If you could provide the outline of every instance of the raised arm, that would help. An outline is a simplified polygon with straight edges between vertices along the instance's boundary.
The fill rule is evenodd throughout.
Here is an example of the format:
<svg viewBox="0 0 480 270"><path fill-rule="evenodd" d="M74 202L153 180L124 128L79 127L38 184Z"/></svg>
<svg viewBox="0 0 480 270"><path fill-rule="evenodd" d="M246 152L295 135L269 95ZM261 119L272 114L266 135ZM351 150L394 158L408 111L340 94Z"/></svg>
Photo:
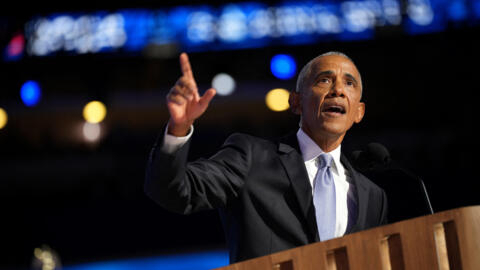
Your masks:
<svg viewBox="0 0 480 270"><path fill-rule="evenodd" d="M170 90L167 96L167 105L170 115L170 119L167 132L172 135L179 137L184 136L188 133L190 127L196 119L204 113L213 97L214 97L216 93L215 89L211 88L206 91L203 96L199 96L198 88L194 78L192 69L186 52L180 55L180 63L182 75Z"/></svg>

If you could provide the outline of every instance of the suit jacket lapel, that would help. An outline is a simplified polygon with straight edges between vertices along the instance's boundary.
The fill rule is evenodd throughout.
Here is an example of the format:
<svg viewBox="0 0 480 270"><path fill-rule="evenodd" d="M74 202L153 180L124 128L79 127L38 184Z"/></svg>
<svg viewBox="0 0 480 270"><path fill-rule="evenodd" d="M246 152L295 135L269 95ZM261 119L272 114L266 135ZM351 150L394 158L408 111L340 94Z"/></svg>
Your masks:
<svg viewBox="0 0 480 270"><path fill-rule="evenodd" d="M356 189L357 209L357 219L353 226L349 226L347 229L346 234L356 232L362 230L363 224L365 224L365 219L367 215L368 195L368 190L360 179L361 175L354 169L347 159L345 155L341 154L341 161L347 171L348 170L350 172L351 180Z"/></svg>
<svg viewBox="0 0 480 270"><path fill-rule="evenodd" d="M278 147L280 154L280 159L285 169L291 183L292 188L305 220L310 243L319 241L318 231L317 227L313 202L312 189L298 143L296 133L292 133L280 139ZM347 228L346 234L356 232L362 230L365 223L365 219L367 215L368 197L368 190L361 178L362 177L352 166L345 155L341 154L341 161L346 170L350 171L351 180L356 189L357 209L357 218L355 223Z"/></svg>
<svg viewBox="0 0 480 270"><path fill-rule="evenodd" d="M308 233L308 238L310 242L314 242L319 241L318 231L316 223L315 212L313 204L312 189L301 153L299 149L297 138L295 132L289 135L280 139L278 150L280 153L280 159L285 169L291 183L292 188L305 220Z"/></svg>

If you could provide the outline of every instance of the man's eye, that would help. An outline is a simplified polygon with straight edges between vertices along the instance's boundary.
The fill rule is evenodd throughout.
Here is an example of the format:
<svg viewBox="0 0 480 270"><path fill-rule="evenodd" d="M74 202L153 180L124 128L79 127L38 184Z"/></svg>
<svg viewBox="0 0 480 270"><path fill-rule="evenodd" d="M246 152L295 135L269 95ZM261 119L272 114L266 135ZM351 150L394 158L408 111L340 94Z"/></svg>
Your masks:
<svg viewBox="0 0 480 270"><path fill-rule="evenodd" d="M330 81L330 79L328 78L322 78L318 81L321 83L329 83Z"/></svg>
<svg viewBox="0 0 480 270"><path fill-rule="evenodd" d="M353 81L348 81L345 83L349 86L354 86L355 85Z"/></svg>

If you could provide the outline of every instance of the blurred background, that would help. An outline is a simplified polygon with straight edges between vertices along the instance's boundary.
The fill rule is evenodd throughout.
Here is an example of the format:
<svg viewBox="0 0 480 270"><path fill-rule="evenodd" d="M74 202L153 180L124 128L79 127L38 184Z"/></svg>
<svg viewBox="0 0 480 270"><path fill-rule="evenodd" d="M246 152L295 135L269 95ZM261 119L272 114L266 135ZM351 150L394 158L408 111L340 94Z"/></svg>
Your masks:
<svg viewBox="0 0 480 270"><path fill-rule="evenodd" d="M341 51L352 57L362 75L367 112L363 121L351 129L341 149L348 154L372 142L379 142L388 148L393 159L424 179L435 212L480 203L475 183L478 179L475 168L479 141L475 132L477 97L480 87L478 71L480 22L480 0L442 0L262 1L137 1L116 1L114 5L98 2L78 2L75 6L53 3L18 4L1 10L0 23L0 177L1 249L0 269L164 269L208 269L228 264L221 222L215 210L184 216L166 212L143 194L144 170L149 151L168 119L164 96L180 75L178 56L183 50L189 54L195 76L202 92L214 85L219 91L204 116L195 123L191 159L210 156L232 132L243 132L262 137L278 137L297 129L299 119L288 111L286 91L294 89L296 76L303 65L317 55L330 50Z"/></svg>

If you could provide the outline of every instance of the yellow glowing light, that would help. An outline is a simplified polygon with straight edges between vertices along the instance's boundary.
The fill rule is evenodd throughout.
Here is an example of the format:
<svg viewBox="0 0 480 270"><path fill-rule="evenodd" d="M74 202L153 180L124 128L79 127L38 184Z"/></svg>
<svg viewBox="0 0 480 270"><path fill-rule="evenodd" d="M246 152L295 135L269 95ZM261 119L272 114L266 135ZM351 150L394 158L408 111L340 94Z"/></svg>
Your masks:
<svg viewBox="0 0 480 270"><path fill-rule="evenodd" d="M56 268L56 264L54 256L51 251L47 248L45 249L39 248L35 248L34 251L34 256L40 261L42 268L40 269L45 270L53 270Z"/></svg>
<svg viewBox="0 0 480 270"><path fill-rule="evenodd" d="M278 89L273 89L268 92L266 96L266 104L268 108L274 111L283 111L288 109L289 107L288 98L289 100L289 91L285 89L277 88Z"/></svg>
<svg viewBox="0 0 480 270"><path fill-rule="evenodd" d="M91 101L84 107L83 112L83 116L86 121L90 123L99 123L104 120L105 117L107 112L106 107L102 102L98 101Z"/></svg>
<svg viewBox="0 0 480 270"><path fill-rule="evenodd" d="M0 129L1 129L6 126L6 125L8 121L8 116L5 110L1 108L0 109Z"/></svg>

